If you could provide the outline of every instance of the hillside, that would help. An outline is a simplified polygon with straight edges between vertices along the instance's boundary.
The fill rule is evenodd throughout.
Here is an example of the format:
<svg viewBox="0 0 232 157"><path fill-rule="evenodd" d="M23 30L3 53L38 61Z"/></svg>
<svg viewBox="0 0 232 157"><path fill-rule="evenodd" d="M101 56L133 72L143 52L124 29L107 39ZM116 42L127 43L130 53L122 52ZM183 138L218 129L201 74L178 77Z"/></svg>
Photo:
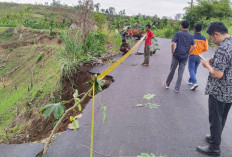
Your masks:
<svg viewBox="0 0 232 157"><path fill-rule="evenodd" d="M0 39L1 43L0 65L1 65L0 74L1 81L0 82L0 116L1 120L0 127L0 138L7 138L10 134L20 130L27 126L30 121L32 115L35 116L39 114L37 108L46 103L53 101L52 94L58 87L57 85L60 79L60 68L57 60L56 53L62 45L57 37L50 37L49 32L45 31L32 30L25 28L1 28ZM12 123L15 117L19 118ZM19 126L19 123L23 125Z"/></svg>
<svg viewBox="0 0 232 157"><path fill-rule="evenodd" d="M68 26L71 22L72 21L78 21L78 17L79 11L78 11L73 8L66 8L62 7L61 10L61 16L59 16L59 8L57 7L48 6L36 5L26 4L6 3L0 2L0 26L11 26L15 27L19 24L23 24L24 26L33 28L42 29L46 28L47 29L54 28L58 28L59 22L60 21L63 27L64 27Z"/></svg>
<svg viewBox="0 0 232 157"><path fill-rule="evenodd" d="M62 8L62 30L59 29L59 9L55 7L10 3L0 3L0 123L0 143L18 143L38 141L42 140L48 136L55 123L55 119L51 116L46 119L44 119L39 109L47 104L59 102L63 100L67 101L71 99L75 89L78 89L80 94L86 92L91 86L86 83L92 79L92 75L87 71L92 67L96 65L95 60L102 57L107 58L117 53L121 42L121 36L104 26L107 26L106 17L102 14L91 14L88 20L91 28L95 23L99 29L89 28L89 34L86 39L86 45L82 45L79 28L70 30L68 27L71 22L80 18L80 12L71 8ZM58 131L63 131L70 122L68 117ZM68 108L73 105L73 101L64 105ZM109 84L112 78L106 78ZM87 101L82 104L83 110ZM130 43L135 42L132 39ZM79 113L73 113L74 115Z"/></svg>

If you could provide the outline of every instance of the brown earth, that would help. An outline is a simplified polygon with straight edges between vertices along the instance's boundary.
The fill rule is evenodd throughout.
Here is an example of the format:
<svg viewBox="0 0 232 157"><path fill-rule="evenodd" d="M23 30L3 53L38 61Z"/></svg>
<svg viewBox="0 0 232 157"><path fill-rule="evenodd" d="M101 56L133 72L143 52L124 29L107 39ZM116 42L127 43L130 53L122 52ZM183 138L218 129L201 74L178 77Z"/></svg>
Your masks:
<svg viewBox="0 0 232 157"><path fill-rule="evenodd" d="M59 45L63 44L61 39L58 38L58 36L51 36L49 35L49 31L48 31L30 30L32 29L22 27L22 28L15 29L11 28L8 29L4 32L2 34L12 31L14 31L14 33L12 36L10 41L3 43L0 44L0 49L3 48L1 49L17 48L23 46L38 45L42 44L53 45Z"/></svg>
<svg viewBox="0 0 232 157"><path fill-rule="evenodd" d="M6 140L8 141L3 141L3 143L12 144L18 144L22 143L29 142L41 141L47 138L50 134L52 130L55 123L54 122L54 118L51 116L46 119L42 117L41 113L38 113L38 108L36 109L32 109L28 111L22 111L14 121L11 127L11 129L5 130L11 132L12 132L12 128L16 126L18 124L22 124L22 123L26 124L26 122L30 121L29 125L24 128L21 132L11 139ZM92 86L88 83L93 79L93 74L92 74L87 71L96 65L89 64L85 64L83 67L77 68L77 69L76 73L72 76L66 77L64 77L62 82L63 86L63 89L61 93L62 99L68 101L72 99L73 98L73 94L76 88L78 90L79 94L86 93L91 87ZM69 116L75 116L83 112L76 112L73 111L64 119L58 130L58 132L62 132L67 129L68 124L70 124ZM110 85L113 81L112 77L106 77L104 83L105 81L105 85L103 86L103 90L104 89L110 86ZM82 111L86 108L85 107L91 98L92 97L87 97L83 103L81 104L82 106ZM73 106L74 105L74 101L70 101L70 103L65 104L66 108L67 109ZM43 102L48 102L50 96L48 95ZM24 105L29 106L29 103Z"/></svg>

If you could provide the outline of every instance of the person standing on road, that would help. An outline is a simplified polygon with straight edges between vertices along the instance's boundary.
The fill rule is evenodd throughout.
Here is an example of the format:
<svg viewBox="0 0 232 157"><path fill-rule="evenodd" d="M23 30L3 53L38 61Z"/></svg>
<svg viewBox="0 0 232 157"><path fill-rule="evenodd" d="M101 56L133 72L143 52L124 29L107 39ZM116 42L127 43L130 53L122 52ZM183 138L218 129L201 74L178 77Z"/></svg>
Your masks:
<svg viewBox="0 0 232 157"><path fill-rule="evenodd" d="M178 65L179 65L178 72L178 78L175 87L175 92L179 92L183 75L186 64L188 59L188 55L192 53L195 47L195 44L193 36L189 33L187 29L189 26L189 22L185 20L181 22L181 31L177 32L172 40L171 50L172 54L172 61L169 76L168 74L167 80L162 84L167 88L169 88L169 86L172 80L175 73L175 71ZM176 48L174 52L174 50L176 44Z"/></svg>
<svg viewBox="0 0 232 157"><path fill-rule="evenodd" d="M191 90L195 90L198 86L196 76L197 70L200 63L200 55L204 52L208 50L208 43L206 38L202 35L201 36L202 25L200 24L196 24L194 28L194 39L196 47L192 53L190 53L188 61L188 66L190 77L188 83L190 85L192 85Z"/></svg>
<svg viewBox="0 0 232 157"><path fill-rule="evenodd" d="M150 27L150 24L147 24L146 27L146 34L147 36L145 40L144 56L144 62L141 64L144 66L148 66L149 64L150 51L150 47L152 43L152 38L154 38L154 34L153 33L150 29L151 25Z"/></svg>
<svg viewBox="0 0 232 157"><path fill-rule="evenodd" d="M209 112L210 134L206 136L206 141L210 144L207 146L198 146L197 151L207 155L212 155L219 156L220 154L221 135L227 118L228 113L231 107L232 101L232 37L229 37L228 30L223 23L219 22L213 22L208 28L207 32L211 41L218 46L212 59L207 58L203 61L201 61L203 66L209 71L208 81L206 88L206 94L209 95L208 104Z"/></svg>

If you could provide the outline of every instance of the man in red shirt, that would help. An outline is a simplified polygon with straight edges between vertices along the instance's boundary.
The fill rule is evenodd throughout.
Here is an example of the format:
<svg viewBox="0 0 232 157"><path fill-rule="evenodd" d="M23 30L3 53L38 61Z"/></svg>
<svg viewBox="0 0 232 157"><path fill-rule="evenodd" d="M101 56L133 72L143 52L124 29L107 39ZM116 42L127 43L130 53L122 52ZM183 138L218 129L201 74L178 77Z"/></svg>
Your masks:
<svg viewBox="0 0 232 157"><path fill-rule="evenodd" d="M152 43L152 38L154 38L154 34L153 33L150 29L151 25L150 27L150 24L147 24L146 27L146 32L147 36L145 42L144 57L144 62L141 64L144 66L148 66L149 64L150 51L150 47Z"/></svg>

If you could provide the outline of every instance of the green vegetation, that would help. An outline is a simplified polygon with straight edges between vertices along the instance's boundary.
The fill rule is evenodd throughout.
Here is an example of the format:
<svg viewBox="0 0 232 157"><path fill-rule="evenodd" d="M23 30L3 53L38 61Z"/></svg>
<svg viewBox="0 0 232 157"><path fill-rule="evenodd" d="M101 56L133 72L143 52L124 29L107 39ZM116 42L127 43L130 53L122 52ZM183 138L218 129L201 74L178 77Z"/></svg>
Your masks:
<svg viewBox="0 0 232 157"><path fill-rule="evenodd" d="M189 21L192 28L197 22L201 23L206 27L208 26L209 22L211 22L212 19L216 20L220 20L220 21L226 18L227 19L232 17L232 10L230 6L230 0L209 0L211 1L205 0L198 0L198 1L197 5L193 5L192 7L188 7L186 8L186 12L184 18L185 19Z"/></svg>
<svg viewBox="0 0 232 157"><path fill-rule="evenodd" d="M120 35L115 34L114 30L104 28L110 23L104 14L100 13L91 13L90 18L90 30L84 42L82 42L82 36L80 28L72 29L67 28L71 21L77 20L75 15L80 10L70 7L62 7L63 11L61 25L61 30L58 30L59 26L58 11L58 7L43 6L9 3L0 3L0 50L1 52L0 59L0 138L3 140L10 138L30 125L32 121L41 117L40 108L46 104L57 104L47 106L43 109L45 117L53 113L56 121L63 113L64 109L62 105L56 103L62 101L61 98L62 85L60 84L62 77L68 77L76 72L76 69L82 66L86 63L94 60L103 55L112 55L118 52L122 39ZM59 37L63 43L59 43ZM81 110L80 105L77 109ZM32 119L28 118L33 115ZM75 126L78 126L75 121Z"/></svg>
<svg viewBox="0 0 232 157"><path fill-rule="evenodd" d="M58 8L56 7L49 7L33 5L28 4L24 4L6 3L0 2L0 27L16 27L22 25L25 27L29 27L35 29L50 29L59 28L59 19ZM73 11L73 8L69 8L65 9L66 12L62 14L61 19L62 22L61 25L62 28L68 27L68 25L75 19L71 17L67 18L66 18L68 13Z"/></svg>
<svg viewBox="0 0 232 157"><path fill-rule="evenodd" d="M94 89L94 93L96 94L102 91L102 87L104 84L103 82L96 77L92 80L94 81L89 83L94 84L94 87L91 87L91 88L88 92L84 93L84 95L81 99L79 98L80 96L77 89L76 91L75 89L75 93L73 94L73 98L75 102L75 104L70 108L64 112L64 107L62 103L50 104L47 105L41 108L42 111L44 111L44 115L46 118L53 113L54 118L56 119L60 118L53 129L44 147L43 154L44 155L45 155L49 146L51 139L64 119L69 113L77 108L78 108L79 112L81 112L82 111L81 104L86 98L87 96L92 95ZM70 117L70 121L72 121L72 125L76 131L79 128L79 124L78 120L71 116ZM106 115L106 108L105 106L105 110L103 113L105 112ZM106 116L105 119L106 121Z"/></svg>
<svg viewBox="0 0 232 157"><path fill-rule="evenodd" d="M145 153L142 153L136 157L159 157L154 154L152 152L151 154Z"/></svg>
<svg viewBox="0 0 232 157"><path fill-rule="evenodd" d="M190 6L185 8L186 11L183 17L183 19L187 19L190 23L190 27L189 29L192 34L194 25L198 23L202 24L203 28L202 33L204 36L208 37L207 33L206 32L207 27L213 22L222 22L226 25L229 30L229 32L232 36L232 11L231 7L230 2L229 0L198 0L196 4L191 7L191 4ZM165 24L165 27L155 27L153 30L155 35L161 37L169 38L173 38L174 34L178 31L180 30L180 21L172 22L171 23L170 20ZM209 40L209 42L212 47L212 44Z"/></svg>
<svg viewBox="0 0 232 157"><path fill-rule="evenodd" d="M222 22L226 25L228 29L230 34L232 35L232 9L229 0L209 0L211 1L205 0L198 0L198 3L192 7L188 7L186 8L186 12L183 18L189 21L190 23L190 28L192 29L194 25L198 23L202 24L203 28L202 34L207 37L209 41L210 41L206 32L207 29L211 22ZM212 47L214 45L210 42L209 42Z"/></svg>
<svg viewBox="0 0 232 157"><path fill-rule="evenodd" d="M63 115L65 110L65 106L61 103L56 103L54 104L49 104L41 108L40 111L44 112L43 113L43 115L45 119L53 113L54 118L57 120Z"/></svg>
<svg viewBox="0 0 232 157"><path fill-rule="evenodd" d="M11 54L11 58L7 61L6 59L7 65L4 69L0 70L0 74L1 78L4 78L4 82L0 82L0 116L1 120L0 127L0 138L3 139L13 136L19 129L15 129L15 125L12 129L12 133L7 133L3 130L9 127L16 116L23 113L23 111L27 108L31 109L36 108L41 105L41 104L47 97L51 93L52 89L59 88L58 84L59 80L60 72L59 64L57 64L57 60L55 56L49 57L46 55L44 55L45 60L41 60L38 63L38 59L41 57L35 52L42 49L45 54L49 51L53 51L54 52L60 48L48 45L43 45L33 47L35 46L20 47L15 49ZM16 127L23 128L24 124ZM48 97L50 102L54 100Z"/></svg>

